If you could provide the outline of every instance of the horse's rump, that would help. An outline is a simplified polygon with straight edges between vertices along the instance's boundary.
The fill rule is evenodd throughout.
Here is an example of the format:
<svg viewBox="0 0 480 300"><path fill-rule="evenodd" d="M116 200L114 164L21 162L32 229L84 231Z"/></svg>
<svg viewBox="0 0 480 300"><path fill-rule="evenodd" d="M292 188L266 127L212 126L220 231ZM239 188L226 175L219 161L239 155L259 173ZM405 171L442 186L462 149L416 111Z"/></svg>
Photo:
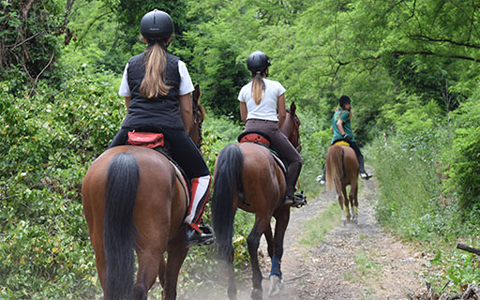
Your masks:
<svg viewBox="0 0 480 300"><path fill-rule="evenodd" d="M331 191L334 185L337 187L341 187L343 183L344 185L351 184L351 180L358 178L358 171L359 167L357 158L355 152L352 148L348 146L334 145L329 148L327 153L326 166L327 191ZM354 177L356 173L357 177Z"/></svg>
<svg viewBox="0 0 480 300"><path fill-rule="evenodd" d="M168 241L174 237L181 225L186 213L187 203L185 190L176 175L173 167L167 158L156 151L147 148L128 146L118 146L105 151L90 167L83 181L82 188L84 211L89 229L89 233L96 256L97 267L100 279L104 288L105 296L109 299L132 294L133 282L134 262L133 249L141 249L147 253L159 253L155 264L159 264L168 245Z"/></svg>
<svg viewBox="0 0 480 300"><path fill-rule="evenodd" d="M221 151L216 161L214 180L214 199L212 202L212 212L213 217L212 222L216 234L217 242L222 247L222 243L231 245L233 222L234 215L233 206L238 207L248 212L264 211L272 213L282 202L285 192L285 180L283 172L278 165L269 149L263 146L252 143L240 143L228 145ZM232 224L227 227L226 224Z"/></svg>
<svg viewBox="0 0 480 300"><path fill-rule="evenodd" d="M285 178L283 171L276 161L270 150L262 146L250 143L237 144L242 152L244 157L242 178L243 192L246 199L268 199L268 201L258 201L242 203L238 203L239 207L247 212L262 211L266 211L273 212L281 204L284 197L286 189ZM264 197L257 197L261 195Z"/></svg>

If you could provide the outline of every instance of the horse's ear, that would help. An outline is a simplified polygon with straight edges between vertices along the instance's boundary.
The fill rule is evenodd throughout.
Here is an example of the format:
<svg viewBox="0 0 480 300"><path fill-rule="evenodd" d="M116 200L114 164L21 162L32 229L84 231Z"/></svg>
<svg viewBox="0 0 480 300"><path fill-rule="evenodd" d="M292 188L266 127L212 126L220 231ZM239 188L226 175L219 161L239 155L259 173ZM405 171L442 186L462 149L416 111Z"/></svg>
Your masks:
<svg viewBox="0 0 480 300"><path fill-rule="evenodd" d="M196 84L194 88L193 95L193 99L194 103L198 105L199 103L200 98L201 94L200 87L199 89L199 84Z"/></svg>
<svg viewBox="0 0 480 300"><path fill-rule="evenodd" d="M290 111L292 116L295 115L296 107L295 102L292 102L290 106Z"/></svg>

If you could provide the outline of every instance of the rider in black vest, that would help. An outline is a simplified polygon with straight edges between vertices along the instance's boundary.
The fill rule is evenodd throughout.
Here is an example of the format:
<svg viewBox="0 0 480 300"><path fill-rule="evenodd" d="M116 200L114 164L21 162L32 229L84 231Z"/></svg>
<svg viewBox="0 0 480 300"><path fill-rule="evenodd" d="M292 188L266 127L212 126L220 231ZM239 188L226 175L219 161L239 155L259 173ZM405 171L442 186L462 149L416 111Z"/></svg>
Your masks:
<svg viewBox="0 0 480 300"><path fill-rule="evenodd" d="M148 45L144 52L129 59L122 79L119 94L125 97L128 112L122 124L121 130L117 133L109 147L126 145L128 132L134 130L152 132L162 132L170 147L171 155L184 171L191 182L191 201L185 223L189 224L186 228L186 247L213 242L213 235L211 231L203 232L200 226L210 187L211 177L207 166L201 154L187 133L183 121L192 119L192 106L190 94L194 88L185 65L179 58L167 52L167 47L172 39L173 29L173 21L167 13L155 9L144 16L141 21L141 33Z"/></svg>

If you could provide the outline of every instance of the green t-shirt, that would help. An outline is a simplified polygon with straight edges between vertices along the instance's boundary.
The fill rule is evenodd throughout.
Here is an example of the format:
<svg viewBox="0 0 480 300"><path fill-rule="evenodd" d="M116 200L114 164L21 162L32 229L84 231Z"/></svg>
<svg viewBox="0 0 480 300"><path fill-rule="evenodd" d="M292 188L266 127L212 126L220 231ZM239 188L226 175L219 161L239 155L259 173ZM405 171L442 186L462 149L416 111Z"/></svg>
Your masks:
<svg viewBox="0 0 480 300"><path fill-rule="evenodd" d="M343 139L343 137L338 127L337 126L337 122L340 118L343 122L342 125L345 133L353 139L351 140L355 142L355 139L352 132L350 124L351 124L349 116L351 116L350 115L349 111L338 109L334 114L332 118L331 123L333 130L333 137L331 143L333 144L334 141L338 140Z"/></svg>

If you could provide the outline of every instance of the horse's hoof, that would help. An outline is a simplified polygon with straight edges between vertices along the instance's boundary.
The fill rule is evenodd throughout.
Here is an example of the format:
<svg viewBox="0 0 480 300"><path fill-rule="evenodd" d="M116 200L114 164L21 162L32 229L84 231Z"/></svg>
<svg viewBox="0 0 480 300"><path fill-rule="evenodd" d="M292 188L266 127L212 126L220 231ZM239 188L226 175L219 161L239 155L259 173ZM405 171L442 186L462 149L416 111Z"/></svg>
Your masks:
<svg viewBox="0 0 480 300"><path fill-rule="evenodd" d="M253 289L251 293L251 299L258 300L262 300L263 298L263 290L259 289Z"/></svg>
<svg viewBox="0 0 480 300"><path fill-rule="evenodd" d="M283 287L283 281L279 276L275 275L271 275L270 278L270 283L269 296L274 296L278 295Z"/></svg>

